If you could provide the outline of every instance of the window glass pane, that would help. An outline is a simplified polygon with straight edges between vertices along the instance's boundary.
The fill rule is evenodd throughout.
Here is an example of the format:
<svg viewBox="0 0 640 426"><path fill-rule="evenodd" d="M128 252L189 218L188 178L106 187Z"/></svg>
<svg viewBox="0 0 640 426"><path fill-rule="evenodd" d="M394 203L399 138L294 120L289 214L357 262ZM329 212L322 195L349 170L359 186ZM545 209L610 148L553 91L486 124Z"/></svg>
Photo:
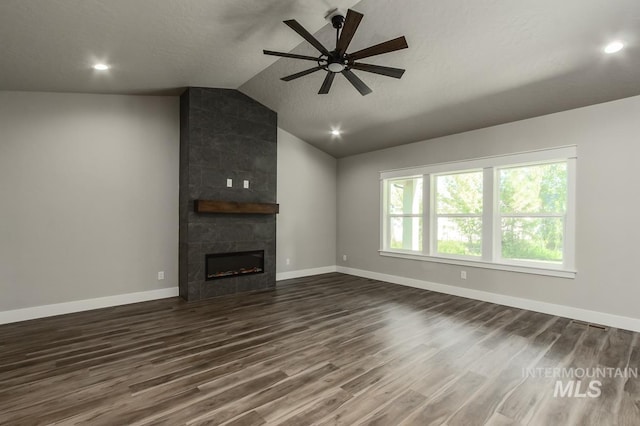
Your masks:
<svg viewBox="0 0 640 426"><path fill-rule="evenodd" d="M390 227L389 231L390 239L390 248L395 249L399 249L421 251L422 249L423 221L421 217L392 217L390 220Z"/></svg>
<svg viewBox="0 0 640 426"><path fill-rule="evenodd" d="M449 214L453 213L464 214L482 214L483 190L483 171L478 172L472 172L437 176L436 181L436 212L439 214Z"/></svg>
<svg viewBox="0 0 640 426"><path fill-rule="evenodd" d="M389 213L394 214L422 214L423 181L422 177L415 178L391 180L388 182L389 188L388 194L389 198Z"/></svg>
<svg viewBox="0 0 640 426"><path fill-rule="evenodd" d="M507 259L520 260L532 260L556 262L563 262L563 246L564 220L560 218L535 218L519 217L517 218L502 218L501 224L502 242L502 257Z"/></svg>
<svg viewBox="0 0 640 426"><path fill-rule="evenodd" d="M475 217L468 218L452 217L439 217L437 220L437 250L439 253L472 256L481 256L482 237L482 222L481 218Z"/></svg>
<svg viewBox="0 0 640 426"><path fill-rule="evenodd" d="M559 163L528 166L503 169L499 170L500 213L564 213L566 209L567 187L567 166L566 162Z"/></svg>

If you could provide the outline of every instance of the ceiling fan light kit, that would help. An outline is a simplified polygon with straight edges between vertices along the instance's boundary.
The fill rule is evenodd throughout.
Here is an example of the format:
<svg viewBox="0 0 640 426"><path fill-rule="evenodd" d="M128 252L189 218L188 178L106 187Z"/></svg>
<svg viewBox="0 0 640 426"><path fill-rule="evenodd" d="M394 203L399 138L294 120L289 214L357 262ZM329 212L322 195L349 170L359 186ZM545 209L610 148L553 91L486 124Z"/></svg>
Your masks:
<svg viewBox="0 0 640 426"><path fill-rule="evenodd" d="M352 70L363 71L400 79L404 73L404 69L395 68L357 62L362 59L407 48L408 46L404 36L363 49L353 53L347 53L348 48L363 17L359 12L349 9L345 17L341 11L335 9L326 16L336 30L336 47L331 52L310 33L295 20L287 20L283 22L296 32L321 53L318 57L264 50L264 54L302 60L315 61L318 65L309 69L281 78L284 81L290 81L324 69L327 73L318 94L328 94L336 74L342 74L356 89L363 96L373 92Z"/></svg>

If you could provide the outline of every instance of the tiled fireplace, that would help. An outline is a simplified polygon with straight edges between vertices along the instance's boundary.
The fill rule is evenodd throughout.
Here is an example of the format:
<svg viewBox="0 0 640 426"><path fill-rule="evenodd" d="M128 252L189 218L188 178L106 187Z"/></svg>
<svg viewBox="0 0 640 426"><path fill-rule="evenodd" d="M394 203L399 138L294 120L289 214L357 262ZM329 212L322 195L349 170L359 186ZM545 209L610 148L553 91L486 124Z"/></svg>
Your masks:
<svg viewBox="0 0 640 426"><path fill-rule="evenodd" d="M277 118L276 113L236 90L200 88L188 88L181 97L180 198L180 296L189 301L229 294L275 287L275 253L276 221L275 214L265 214L226 212L204 212L196 207L196 200L213 200L235 205L246 203L276 203L277 131ZM227 179L231 179L231 187L227 186ZM249 187L245 189L245 180Z"/></svg>

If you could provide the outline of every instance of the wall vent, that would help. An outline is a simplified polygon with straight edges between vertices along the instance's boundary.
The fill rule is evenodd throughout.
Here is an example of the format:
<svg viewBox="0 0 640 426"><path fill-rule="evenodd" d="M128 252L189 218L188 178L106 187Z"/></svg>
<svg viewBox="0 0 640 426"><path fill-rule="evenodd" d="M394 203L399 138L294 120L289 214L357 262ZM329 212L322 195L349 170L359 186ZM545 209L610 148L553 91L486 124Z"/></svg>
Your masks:
<svg viewBox="0 0 640 426"><path fill-rule="evenodd" d="M583 327L597 329L602 331L606 331L610 328L599 324L595 324L582 321L578 320L572 320L571 323L572 324Z"/></svg>

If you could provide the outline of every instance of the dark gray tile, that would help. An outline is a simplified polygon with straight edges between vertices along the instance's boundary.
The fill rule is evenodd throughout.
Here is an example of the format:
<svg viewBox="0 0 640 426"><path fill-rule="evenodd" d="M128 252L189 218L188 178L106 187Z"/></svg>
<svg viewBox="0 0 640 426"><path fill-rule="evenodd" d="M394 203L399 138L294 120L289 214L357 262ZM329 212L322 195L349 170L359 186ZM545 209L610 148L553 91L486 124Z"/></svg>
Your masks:
<svg viewBox="0 0 640 426"><path fill-rule="evenodd" d="M224 215L196 214L193 209L193 200L206 199L245 202L276 202L277 170L277 114L239 91L228 89L190 88L181 96L180 199L180 279L181 295L191 300L265 288L275 286L275 216L249 215ZM254 250L264 249L267 273L214 281L204 281L204 257L206 253L219 253ZM228 189L225 182L229 178L233 179L233 187ZM244 189L242 183L245 179L250 182L250 189Z"/></svg>

